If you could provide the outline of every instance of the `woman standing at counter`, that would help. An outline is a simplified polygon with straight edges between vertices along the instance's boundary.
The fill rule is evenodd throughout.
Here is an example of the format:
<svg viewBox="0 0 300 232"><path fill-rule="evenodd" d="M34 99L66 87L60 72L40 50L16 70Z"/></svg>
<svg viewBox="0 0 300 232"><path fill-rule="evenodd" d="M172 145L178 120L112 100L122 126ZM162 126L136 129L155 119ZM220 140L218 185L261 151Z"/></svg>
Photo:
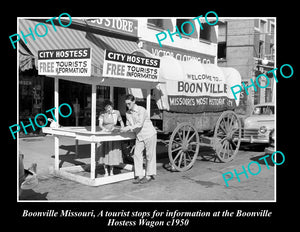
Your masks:
<svg viewBox="0 0 300 232"><path fill-rule="evenodd" d="M113 169L114 165L118 165L123 162L121 147L121 142L119 141L109 141L107 142L102 142L100 146L100 156L99 163L104 165L105 175L103 176L108 176L108 167L110 167L110 175L114 175L113 173ZM119 120L122 129L124 127L124 123L123 122L119 111L113 109L113 105L111 101L106 101L105 100L104 105L105 112L101 113L99 117L99 126L102 130L103 131L112 131Z"/></svg>

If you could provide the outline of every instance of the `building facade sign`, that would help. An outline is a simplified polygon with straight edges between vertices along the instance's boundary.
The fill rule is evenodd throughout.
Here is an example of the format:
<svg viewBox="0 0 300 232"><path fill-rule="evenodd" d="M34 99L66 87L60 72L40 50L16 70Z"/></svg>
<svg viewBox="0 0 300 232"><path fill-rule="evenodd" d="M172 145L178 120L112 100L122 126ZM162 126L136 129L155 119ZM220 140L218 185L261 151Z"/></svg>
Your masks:
<svg viewBox="0 0 300 232"><path fill-rule="evenodd" d="M158 44L151 42L147 41L143 41L143 49L147 50L148 51L153 55L162 57L167 55L172 56L178 60L183 61L196 60L204 64L209 63L214 63L215 56L205 54L192 51L188 51L183 49L169 46L165 45L162 49Z"/></svg>
<svg viewBox="0 0 300 232"><path fill-rule="evenodd" d="M89 18L91 19L85 19L85 20L89 25L108 30L109 31L127 35L137 37L138 25L138 21L133 19L129 19L111 18L97 18L93 19Z"/></svg>

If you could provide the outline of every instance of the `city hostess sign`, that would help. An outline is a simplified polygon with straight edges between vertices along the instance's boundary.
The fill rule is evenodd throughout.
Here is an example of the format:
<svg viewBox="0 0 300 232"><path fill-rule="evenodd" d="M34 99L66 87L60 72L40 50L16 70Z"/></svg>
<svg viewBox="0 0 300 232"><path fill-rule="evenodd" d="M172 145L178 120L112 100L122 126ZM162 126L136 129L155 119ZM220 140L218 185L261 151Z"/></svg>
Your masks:
<svg viewBox="0 0 300 232"><path fill-rule="evenodd" d="M38 50L38 75L45 75L68 76L91 76L91 48L79 48L75 49L68 49L46 50Z"/></svg>
<svg viewBox="0 0 300 232"><path fill-rule="evenodd" d="M145 57L124 53L106 50L104 56L103 72L103 76L108 77L124 79L138 80L156 82L158 81L159 75L160 60L158 59Z"/></svg>

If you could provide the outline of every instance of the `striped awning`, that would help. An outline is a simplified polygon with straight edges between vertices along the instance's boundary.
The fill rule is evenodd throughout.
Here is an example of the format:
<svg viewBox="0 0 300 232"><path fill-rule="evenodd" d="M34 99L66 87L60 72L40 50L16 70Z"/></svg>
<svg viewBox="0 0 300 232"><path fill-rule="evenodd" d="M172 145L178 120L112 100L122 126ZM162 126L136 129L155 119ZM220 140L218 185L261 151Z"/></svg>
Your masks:
<svg viewBox="0 0 300 232"><path fill-rule="evenodd" d="M26 37L27 43L26 45L24 41L20 41L19 51L20 69L25 70L32 66L35 61L36 68L37 65L38 50L70 49L79 48L92 48L92 76L102 76L102 70L104 54L104 49L126 53L131 53L136 50L139 49L136 42L117 38L110 37L103 35L92 33L87 30L83 30L71 28L65 28L58 25L55 26L57 31L54 30L51 24L46 24L48 28L48 33L43 37L35 36L35 40L30 36ZM29 27L34 31L35 26L40 22L28 19L19 19L19 29L18 34L21 30L25 35L30 34ZM45 29L41 26L37 28L37 32L41 35L45 34Z"/></svg>

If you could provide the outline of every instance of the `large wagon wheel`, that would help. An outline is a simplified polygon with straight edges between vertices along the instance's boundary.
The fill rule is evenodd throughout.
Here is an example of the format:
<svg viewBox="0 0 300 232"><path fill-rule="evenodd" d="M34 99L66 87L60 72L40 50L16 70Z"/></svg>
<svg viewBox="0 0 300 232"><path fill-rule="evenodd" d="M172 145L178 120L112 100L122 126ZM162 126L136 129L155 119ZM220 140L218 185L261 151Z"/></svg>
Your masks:
<svg viewBox="0 0 300 232"><path fill-rule="evenodd" d="M234 159L239 149L241 140L241 123L236 114L232 111L226 111L221 114L221 115L217 121L215 128L214 135L214 147L217 157L223 162L228 162Z"/></svg>
<svg viewBox="0 0 300 232"><path fill-rule="evenodd" d="M173 132L170 139L169 144L168 151L170 162L173 168L174 168L178 171L185 171L192 167L197 157L199 149L200 144L199 143L199 135L197 131L194 126L189 123L184 122L178 125Z"/></svg>

